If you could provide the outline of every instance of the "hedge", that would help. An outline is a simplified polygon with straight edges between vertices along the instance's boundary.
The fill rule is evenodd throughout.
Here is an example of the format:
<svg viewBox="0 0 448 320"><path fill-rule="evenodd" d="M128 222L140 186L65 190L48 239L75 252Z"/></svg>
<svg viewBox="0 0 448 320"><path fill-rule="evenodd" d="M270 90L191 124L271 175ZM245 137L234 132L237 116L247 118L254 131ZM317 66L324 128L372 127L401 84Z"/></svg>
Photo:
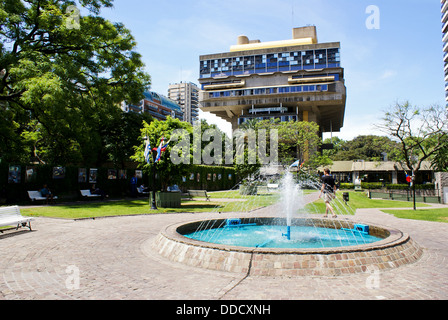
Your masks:
<svg viewBox="0 0 448 320"><path fill-rule="evenodd" d="M411 188L409 184L386 184L385 187L388 190L408 190ZM362 189L369 190L382 189L384 188L382 183L365 183L363 181L361 185ZM432 184L426 184L424 185L416 185L416 190L434 190L436 185ZM355 187L353 183L341 183L340 186L340 190L344 189L348 190L353 189Z"/></svg>
<svg viewBox="0 0 448 320"><path fill-rule="evenodd" d="M411 188L409 184L387 184L386 187L389 190L407 190ZM435 184L425 184L423 185L415 184L416 190L435 190Z"/></svg>
<svg viewBox="0 0 448 320"><path fill-rule="evenodd" d="M63 177L59 179L54 179L53 174L54 166L44 165L24 165L14 164L12 165L20 167L20 178L18 183L9 183L9 176L10 164L0 163L0 204L20 203L29 200L27 191L36 190L41 190L44 184L47 184L54 194L63 200L74 200L78 198L79 194L79 190L90 189L91 185L88 181L88 177L90 168L86 168L87 178L87 182L78 183L79 167L69 166L63 168L65 172ZM184 181L178 186L184 191L190 189L197 189L211 191L215 191L232 189L236 184L237 178L235 175L235 170L231 167L193 166L189 177L184 177ZM97 179L96 186L102 189L112 198L118 198L130 195L130 180L133 176L136 169L132 168L123 169L126 174L126 178L109 179L108 176L110 168L97 168ZM35 173L30 181L26 179L26 169L32 167ZM142 179L139 179L138 184L143 184L147 185L150 180L149 176L144 173ZM191 175L194 179L190 180ZM120 171L115 169L117 173Z"/></svg>
<svg viewBox="0 0 448 320"><path fill-rule="evenodd" d="M185 181L178 186L184 191L189 190L199 190L216 191L233 189L237 183L237 178L233 167L200 166L199 166L194 166L189 175L190 176L184 177Z"/></svg>

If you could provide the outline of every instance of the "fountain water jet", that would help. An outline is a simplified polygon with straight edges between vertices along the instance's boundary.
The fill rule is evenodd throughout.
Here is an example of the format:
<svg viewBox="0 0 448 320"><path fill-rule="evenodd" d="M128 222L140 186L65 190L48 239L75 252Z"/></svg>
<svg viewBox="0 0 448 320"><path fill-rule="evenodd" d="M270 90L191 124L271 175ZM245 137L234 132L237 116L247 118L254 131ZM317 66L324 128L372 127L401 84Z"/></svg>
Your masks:
<svg viewBox="0 0 448 320"><path fill-rule="evenodd" d="M299 186L294 180L294 178L291 172L287 171L281 182L281 196L280 200L282 211L286 215L287 228L287 232L282 235L291 241L291 226L292 219L294 215L299 209L303 208L303 200Z"/></svg>

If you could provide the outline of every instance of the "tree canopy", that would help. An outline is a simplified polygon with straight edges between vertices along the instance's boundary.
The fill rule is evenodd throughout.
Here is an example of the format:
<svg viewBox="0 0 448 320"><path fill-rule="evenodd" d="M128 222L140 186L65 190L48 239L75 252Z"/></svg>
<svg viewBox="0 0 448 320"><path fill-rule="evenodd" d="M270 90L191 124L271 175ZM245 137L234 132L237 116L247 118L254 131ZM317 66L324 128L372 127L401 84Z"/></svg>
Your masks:
<svg viewBox="0 0 448 320"><path fill-rule="evenodd" d="M382 123L378 127L399 143L399 153L400 159L414 173L418 172L422 167L423 162L434 160L437 155L444 155L446 151L448 138L448 110L443 106L435 105L425 108L411 105L408 101L401 103L397 103L385 112Z"/></svg>
<svg viewBox="0 0 448 320"><path fill-rule="evenodd" d="M318 149L322 143L322 141L319 135L319 127L315 122L289 121L283 122L278 119L272 120L266 120L260 121L257 125L257 129L275 130L278 130L279 158L280 162L286 165L291 164L297 160L310 160L314 155L314 151Z"/></svg>
<svg viewBox="0 0 448 320"><path fill-rule="evenodd" d="M122 101L137 102L143 98L143 91L150 85L150 77L145 72L141 56L135 51L136 43L130 32L123 24L110 22L99 15L101 9L113 6L111 0L83 0L77 1L37 0L0 0L0 111L2 115L0 122L0 158L10 161L38 161L42 163L90 163L95 164L114 159L103 146L107 144L110 150L117 149L110 146L111 140L105 136L111 126L122 117L119 105ZM81 16L77 2L88 15Z"/></svg>
<svg viewBox="0 0 448 320"><path fill-rule="evenodd" d="M162 185L162 190L166 190L168 186L181 182L182 176L187 176L191 167L193 152L193 145L192 141L193 132L193 128L190 123L167 117L166 121L155 120L150 123L143 122L143 128L141 128L140 143L135 146L134 154L131 158L139 164L141 168L149 173L154 169L157 173ZM149 162L146 161L145 154L146 142L149 141L151 150L157 149L160 146L162 138L164 138L164 144L168 144L166 151L162 154L159 161L155 162L152 154ZM171 143L167 143L173 139L177 141ZM175 154L178 161L173 161Z"/></svg>
<svg viewBox="0 0 448 320"><path fill-rule="evenodd" d="M400 145L396 142L385 136L367 135L369 136L359 136L349 141L345 141L339 138L326 139L323 144L333 144L334 149L330 150L324 150L323 154L328 156L331 160L336 161L367 160L365 161L380 161L384 160L386 155L388 160L393 161L398 160L398 152Z"/></svg>

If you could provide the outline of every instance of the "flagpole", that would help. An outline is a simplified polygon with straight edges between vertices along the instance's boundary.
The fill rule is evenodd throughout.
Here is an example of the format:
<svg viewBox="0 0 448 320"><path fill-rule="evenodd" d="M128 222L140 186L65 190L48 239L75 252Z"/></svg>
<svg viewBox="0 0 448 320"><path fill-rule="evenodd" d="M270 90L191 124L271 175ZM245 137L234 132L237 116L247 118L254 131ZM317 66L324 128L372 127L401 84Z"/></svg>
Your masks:
<svg viewBox="0 0 448 320"><path fill-rule="evenodd" d="M153 181L152 190L152 197L151 210L158 210L157 206L156 205L156 194L155 190L156 186L156 178L155 167L156 165L155 160L155 156L153 151L151 149L151 156L153 160L152 171L152 177ZM150 201L151 203L151 198Z"/></svg>
<svg viewBox="0 0 448 320"><path fill-rule="evenodd" d="M162 137L161 140L159 147L151 149L150 146L149 141L149 137L147 137L147 150L145 151L148 156L149 156L148 151L152 152L150 154L153 161L152 172L153 183L152 194L152 200L151 209L153 210L157 210L156 201L156 191L155 193L156 177L155 168L157 161L158 163L161 159L162 153L165 152L171 140L172 139L169 140L167 144L164 145L165 139L166 141L165 137ZM149 161L147 158L147 162L149 163Z"/></svg>
<svg viewBox="0 0 448 320"><path fill-rule="evenodd" d="M151 210L159 210L157 209L155 195L156 197L155 188L156 183L155 174L155 168L156 160L154 156L154 152L152 148L151 148L149 135L146 135L145 139L146 141L145 151L144 156L147 163L150 164L150 160L152 159L152 169L151 167L152 174L152 178L153 182L152 187L152 202L151 199L151 194L149 197L149 205L151 205ZM151 186L151 174L149 177L148 188L150 184Z"/></svg>

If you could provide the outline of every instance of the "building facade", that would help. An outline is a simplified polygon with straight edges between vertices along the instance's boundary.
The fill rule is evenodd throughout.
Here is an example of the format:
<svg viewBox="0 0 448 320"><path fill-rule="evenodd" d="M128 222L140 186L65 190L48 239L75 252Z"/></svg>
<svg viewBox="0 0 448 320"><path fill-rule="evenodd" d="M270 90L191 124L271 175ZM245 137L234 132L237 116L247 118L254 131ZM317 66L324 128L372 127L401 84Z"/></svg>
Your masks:
<svg viewBox="0 0 448 320"><path fill-rule="evenodd" d="M344 183L352 183L357 180L361 180L364 182L381 182L387 184L407 184L406 175L410 174L410 170L405 166L404 167L401 163L388 161L376 162L359 160L357 161L334 161L332 165L327 166L337 181ZM435 179L433 170L430 162L424 162L422 167L416 177L416 183L421 184L434 183ZM323 172L324 167L320 167L318 171Z"/></svg>
<svg viewBox="0 0 448 320"><path fill-rule="evenodd" d="M448 1L446 0L441 0L441 4L442 8L441 7L442 17L442 25L443 41L444 61L445 83L445 93L447 105L448 107Z"/></svg>
<svg viewBox="0 0 448 320"><path fill-rule="evenodd" d="M145 91L144 94L145 98L141 101L139 105L134 105L123 102L121 108L125 112L148 113L156 119L161 120L165 120L169 116L183 121L184 114L183 113L180 106L173 101L164 96L157 93L149 91Z"/></svg>
<svg viewBox="0 0 448 320"><path fill-rule="evenodd" d="M344 124L346 97L346 90L344 78L344 70L341 66L339 42L325 43L318 43L316 27L293 28L293 39L284 41L262 42L258 40L250 40L245 36L239 36L237 45L231 47L230 52L200 56L200 87L199 102L201 110L212 113L231 123L234 130L249 119L257 118L262 120L276 118L286 121L313 121L319 125L321 132L339 132Z"/></svg>
<svg viewBox="0 0 448 320"><path fill-rule="evenodd" d="M183 82L175 84L170 84L168 91L168 98L176 102L181 108L184 114L183 120L192 124L193 124L198 120L199 114L199 90L198 86L193 83L189 82Z"/></svg>

